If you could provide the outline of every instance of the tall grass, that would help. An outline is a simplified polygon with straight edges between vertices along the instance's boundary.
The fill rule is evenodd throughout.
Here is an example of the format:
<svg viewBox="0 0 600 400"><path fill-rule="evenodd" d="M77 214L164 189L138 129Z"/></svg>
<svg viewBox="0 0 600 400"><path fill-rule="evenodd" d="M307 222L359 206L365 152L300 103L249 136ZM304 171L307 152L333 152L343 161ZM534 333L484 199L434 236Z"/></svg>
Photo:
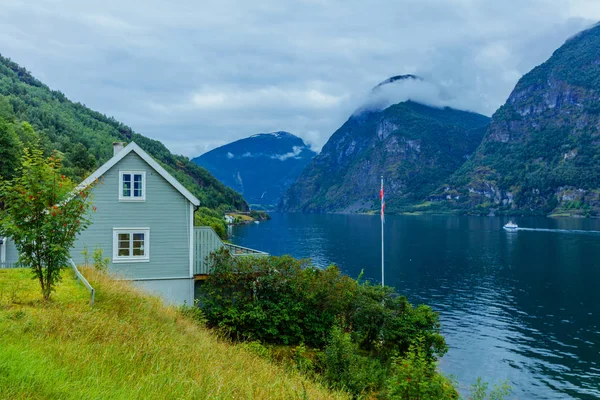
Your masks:
<svg viewBox="0 0 600 400"><path fill-rule="evenodd" d="M50 302L42 301L38 283L30 279L30 271L21 269L0 270L0 398L5 399L205 399L242 399L346 398L345 394L332 392L296 373L288 371L218 337L171 307L164 306L161 301L139 291L126 282L112 280L107 276L90 269L83 272L97 290L95 307L89 307L89 293L67 271L63 271L63 280Z"/></svg>

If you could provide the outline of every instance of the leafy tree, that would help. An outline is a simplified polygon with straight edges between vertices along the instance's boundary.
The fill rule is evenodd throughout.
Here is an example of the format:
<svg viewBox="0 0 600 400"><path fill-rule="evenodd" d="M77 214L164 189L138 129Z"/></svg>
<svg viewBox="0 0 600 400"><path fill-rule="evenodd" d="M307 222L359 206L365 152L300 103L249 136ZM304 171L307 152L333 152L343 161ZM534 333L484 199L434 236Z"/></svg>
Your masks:
<svg viewBox="0 0 600 400"><path fill-rule="evenodd" d="M54 155L46 159L41 148L23 149L22 166L17 169L16 178L0 181L0 198L4 203L4 209L0 215L0 232L12 238L19 253L19 264L31 268L35 279L39 280L44 300L48 300L56 284L60 279L60 270L67 265L76 236L90 225L89 213L92 206L89 194L91 187L74 193L74 185L70 179L60 174L61 160Z"/></svg>
<svg viewBox="0 0 600 400"><path fill-rule="evenodd" d="M4 177L6 179L12 178L13 175L19 164L19 157L22 151L21 144L12 124L0 117L0 177Z"/></svg>

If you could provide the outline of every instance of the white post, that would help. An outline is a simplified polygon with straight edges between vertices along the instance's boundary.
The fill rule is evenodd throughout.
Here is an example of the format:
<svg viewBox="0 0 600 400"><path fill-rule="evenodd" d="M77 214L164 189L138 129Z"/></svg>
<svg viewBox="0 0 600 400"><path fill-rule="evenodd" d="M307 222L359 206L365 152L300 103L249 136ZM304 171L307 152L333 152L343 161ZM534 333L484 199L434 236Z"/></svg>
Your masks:
<svg viewBox="0 0 600 400"><path fill-rule="evenodd" d="M2 244L0 248L0 264L4 264L6 261L6 251L8 238L6 237L4 237L2 241ZM1 265L0 268L2 267Z"/></svg>
<svg viewBox="0 0 600 400"><path fill-rule="evenodd" d="M383 175L381 178L381 217L380 215L381 223L381 280L382 288L384 285L384 206L383 208L384 200L384 190Z"/></svg>

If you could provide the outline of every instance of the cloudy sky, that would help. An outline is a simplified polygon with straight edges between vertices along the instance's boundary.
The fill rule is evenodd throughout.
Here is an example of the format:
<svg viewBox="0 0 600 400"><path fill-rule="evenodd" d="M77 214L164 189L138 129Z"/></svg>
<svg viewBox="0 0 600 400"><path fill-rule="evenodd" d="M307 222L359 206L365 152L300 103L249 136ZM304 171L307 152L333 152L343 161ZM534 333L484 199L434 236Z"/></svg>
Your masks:
<svg viewBox="0 0 600 400"><path fill-rule="evenodd" d="M392 75L411 73L424 77L428 83L421 96L442 96L446 104L491 115L506 99L519 77L551 55L568 37L600 20L600 0L349 0L339 1L317 0L291 1L201 0L192 1L122 0L84 1L0 0L0 53L30 70L37 78L71 98L130 125L136 131L164 142L172 151L192 157L230 141L261 132L284 130L300 135L318 150L355 109L361 106L373 86Z"/></svg>

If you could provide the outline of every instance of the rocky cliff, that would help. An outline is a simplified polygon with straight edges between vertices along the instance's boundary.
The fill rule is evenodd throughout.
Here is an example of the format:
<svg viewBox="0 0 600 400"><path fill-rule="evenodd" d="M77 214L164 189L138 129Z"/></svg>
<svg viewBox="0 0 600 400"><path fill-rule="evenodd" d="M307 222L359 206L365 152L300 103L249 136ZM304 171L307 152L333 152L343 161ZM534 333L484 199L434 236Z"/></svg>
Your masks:
<svg viewBox="0 0 600 400"><path fill-rule="evenodd" d="M460 167L479 144L490 118L478 114L446 108L436 108L410 101L406 101L381 110L363 110L350 117L330 138L319 155L312 161L286 193L280 205L280 210L296 212L358 212L372 210L378 201L380 175L384 175L386 182L386 194L388 209L392 212L405 205L419 203ZM418 79L411 76L401 79Z"/></svg>
<svg viewBox="0 0 600 400"><path fill-rule="evenodd" d="M443 202L452 207L475 213L557 214L594 215L600 211L600 27L596 26L571 38L544 63L525 75L518 83L505 104L493 116L482 143L473 157L429 198Z"/></svg>

